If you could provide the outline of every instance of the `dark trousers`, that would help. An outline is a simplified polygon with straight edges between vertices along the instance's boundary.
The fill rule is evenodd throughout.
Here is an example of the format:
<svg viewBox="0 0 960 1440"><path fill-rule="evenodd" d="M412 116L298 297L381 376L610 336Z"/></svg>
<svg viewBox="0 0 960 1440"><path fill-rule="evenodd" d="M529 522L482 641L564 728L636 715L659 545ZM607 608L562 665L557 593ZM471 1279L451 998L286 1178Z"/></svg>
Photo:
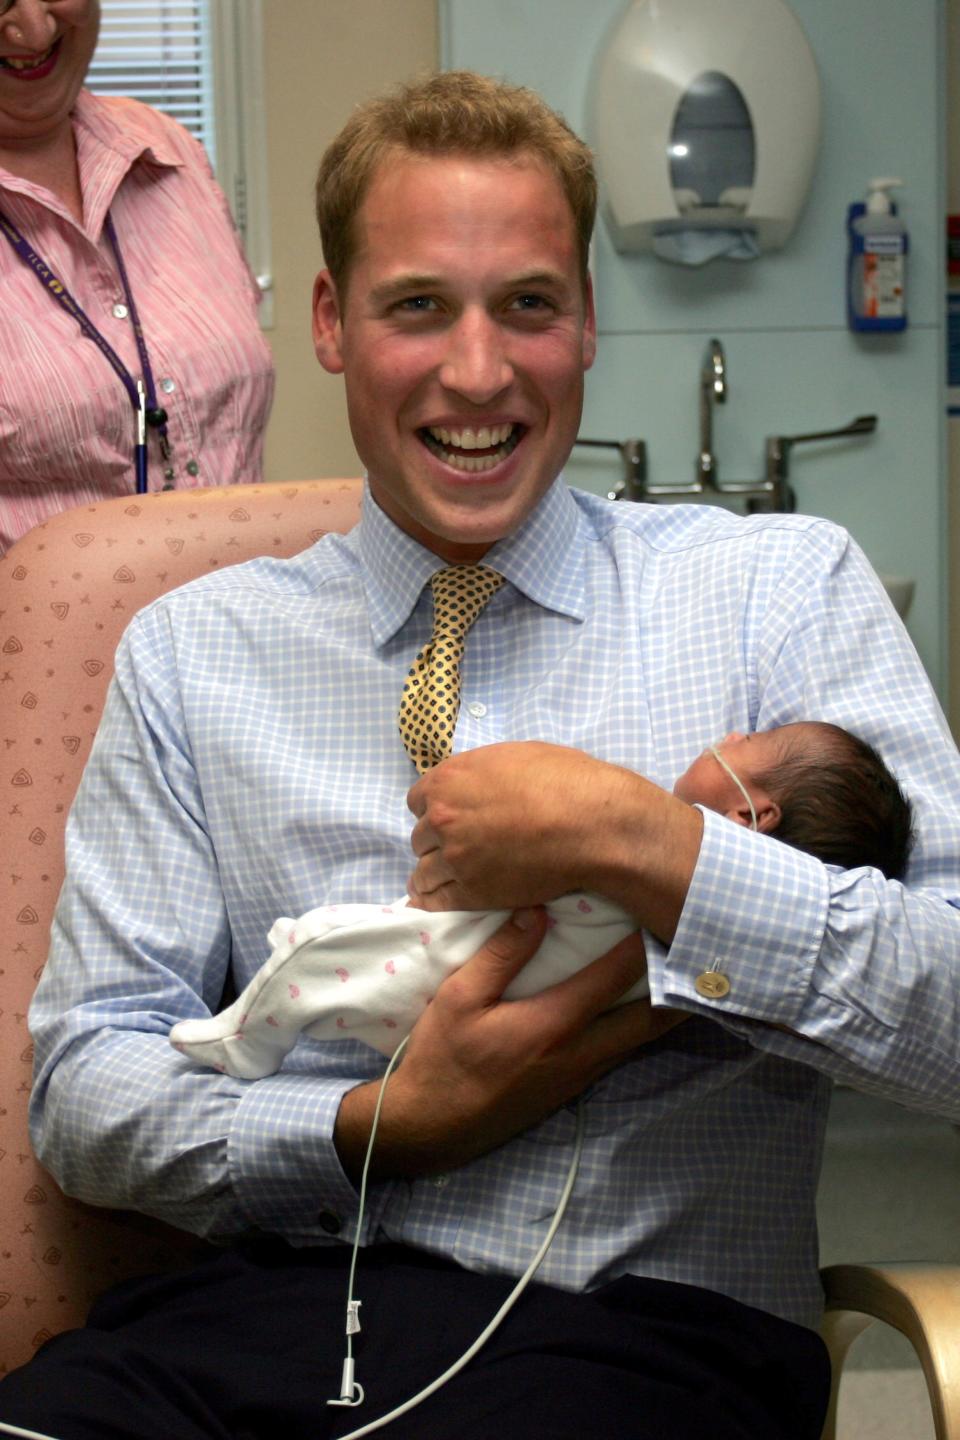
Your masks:
<svg viewBox="0 0 960 1440"><path fill-rule="evenodd" d="M434 1380L475 1340L513 1286L508 1279L470 1274L455 1266L394 1245L361 1252L357 1284L362 1332L353 1339L357 1379L367 1394L360 1408L330 1408L324 1402L339 1395L343 1356L347 1254L345 1250L294 1251L279 1242L224 1252L190 1272L129 1282L109 1292L93 1309L87 1327L50 1340L31 1363L0 1382L0 1419L65 1440L321 1440L344 1435L384 1414ZM819 1440L829 1385L826 1351L816 1334L714 1293L691 1287L626 1277L584 1296L533 1283L477 1357L435 1395L381 1431L386 1440L690 1440Z"/></svg>

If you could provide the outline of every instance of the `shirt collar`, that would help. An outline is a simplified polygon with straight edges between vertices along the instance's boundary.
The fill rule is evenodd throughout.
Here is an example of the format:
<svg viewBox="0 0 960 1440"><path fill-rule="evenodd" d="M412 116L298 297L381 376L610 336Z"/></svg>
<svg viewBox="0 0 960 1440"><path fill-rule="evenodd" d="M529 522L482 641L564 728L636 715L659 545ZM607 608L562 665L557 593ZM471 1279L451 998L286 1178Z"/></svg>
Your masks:
<svg viewBox="0 0 960 1440"><path fill-rule="evenodd" d="M585 619L584 579L586 546L590 540L590 530L568 487L560 475L516 533L494 544L482 562L491 566L534 603L577 620ZM439 557L401 530L378 505L365 483L361 521L351 537L360 557L374 643L379 646L387 642L409 618L425 585L434 572L445 567Z"/></svg>
<svg viewBox="0 0 960 1440"><path fill-rule="evenodd" d="M79 130L88 132L96 142L112 150L130 162L142 157L161 166L178 167L184 162L173 146L159 130L155 114L134 102L117 97L105 98L81 89L73 111L74 125Z"/></svg>

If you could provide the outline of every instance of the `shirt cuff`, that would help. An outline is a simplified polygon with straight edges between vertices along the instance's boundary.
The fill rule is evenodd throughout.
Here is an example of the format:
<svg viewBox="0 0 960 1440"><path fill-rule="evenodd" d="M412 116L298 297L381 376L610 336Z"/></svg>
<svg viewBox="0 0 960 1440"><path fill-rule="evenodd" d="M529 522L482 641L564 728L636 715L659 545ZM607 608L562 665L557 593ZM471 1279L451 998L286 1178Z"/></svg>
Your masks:
<svg viewBox="0 0 960 1440"><path fill-rule="evenodd" d="M713 1018L742 1017L788 1026L797 1020L806 1000L825 931L830 893L828 872L819 861L773 838L757 834L710 811L702 809L705 824L700 853L674 939L669 949L655 942L648 945L648 968L653 1004L681 1008Z"/></svg>
<svg viewBox="0 0 960 1440"><path fill-rule="evenodd" d="M353 1239L360 1195L343 1170L333 1142L333 1129L343 1095L359 1082L349 1079L332 1081L301 1073L280 1073L245 1085L228 1138L228 1168L237 1203L249 1223L267 1233L281 1234L293 1242L310 1243L333 1239ZM362 1227L366 1233L373 1221L369 1210Z"/></svg>

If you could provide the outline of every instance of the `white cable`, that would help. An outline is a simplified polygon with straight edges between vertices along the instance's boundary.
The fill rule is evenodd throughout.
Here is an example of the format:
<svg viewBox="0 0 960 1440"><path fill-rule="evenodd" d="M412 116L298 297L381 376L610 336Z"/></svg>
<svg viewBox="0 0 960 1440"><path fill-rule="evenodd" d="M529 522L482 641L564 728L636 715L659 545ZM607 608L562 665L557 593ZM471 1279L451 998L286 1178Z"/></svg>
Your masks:
<svg viewBox="0 0 960 1440"><path fill-rule="evenodd" d="M388 1413L362 1427L337 1438L337 1440L357 1440L379 1429L406 1413L434 1393L444 1384L466 1366L495 1331L527 1286L546 1254L561 1222L573 1190L580 1163L584 1134L584 1121L582 1101L577 1106L574 1152L557 1208L547 1234L528 1268L487 1326L465 1353L444 1372L417 1394Z"/></svg>
<svg viewBox="0 0 960 1440"><path fill-rule="evenodd" d="M24 1437L24 1440L57 1440L57 1437L52 1437L44 1433L15 1426L4 1422L0 1422L0 1433L7 1434L19 1437Z"/></svg>
<svg viewBox="0 0 960 1440"><path fill-rule="evenodd" d="M408 1044L408 1036L401 1041L390 1060L381 1080L362 1170L358 1212L348 1274L346 1335L347 1339L347 1353L343 1364L339 1397L325 1402L330 1406L352 1407L361 1404L364 1398L363 1387L354 1379L354 1362L352 1348L352 1335L360 1330L358 1311L361 1302L355 1299L353 1292L362 1224L365 1211L369 1170L387 1082Z"/></svg>

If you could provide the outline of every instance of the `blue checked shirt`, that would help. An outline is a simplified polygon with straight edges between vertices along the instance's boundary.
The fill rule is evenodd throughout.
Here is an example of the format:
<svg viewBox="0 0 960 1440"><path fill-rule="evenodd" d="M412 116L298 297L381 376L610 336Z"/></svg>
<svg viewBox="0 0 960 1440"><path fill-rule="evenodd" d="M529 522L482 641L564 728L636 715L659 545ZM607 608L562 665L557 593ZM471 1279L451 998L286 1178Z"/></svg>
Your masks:
<svg viewBox="0 0 960 1440"><path fill-rule="evenodd" d="M843 724L879 747L915 801L920 833L906 888L868 869L844 873L709 813L699 861L672 947L648 947L653 999L695 1015L587 1092L585 1153L569 1210L540 1275L563 1288L590 1288L626 1272L705 1286L810 1325L820 1312L814 1198L831 1078L959 1119L958 1018L960 1011L960 763L919 662L878 581L851 540L828 522L797 516L738 519L716 507L613 505L556 484L521 529L486 557L508 579L468 635L455 749L520 738L558 742L635 769L667 787L705 745L722 735L810 717ZM135 1207L215 1238L261 1229L304 1245L351 1240L358 1200L330 1141L338 1104L345 1090L382 1072L383 1057L355 1042L300 1041L279 1074L248 1083L194 1067L167 1044L171 1023L217 1009L228 972L243 987L264 959L271 921L328 902L385 900L403 892L412 863L405 794L416 776L397 735L396 710L406 668L432 629L428 581L438 559L395 528L367 495L362 523L349 537L328 536L294 560L261 559L205 578L154 602L133 621L122 644L102 725L69 823L68 870L47 967L31 1013L38 1055L32 1115L36 1147L67 1191L97 1204ZM402 1241L482 1270L520 1272L539 1247L570 1162L576 1107L566 1107L505 1146L449 1175L373 1186L362 1241ZM701 999L694 981L711 966L730 980L726 997Z"/></svg>

